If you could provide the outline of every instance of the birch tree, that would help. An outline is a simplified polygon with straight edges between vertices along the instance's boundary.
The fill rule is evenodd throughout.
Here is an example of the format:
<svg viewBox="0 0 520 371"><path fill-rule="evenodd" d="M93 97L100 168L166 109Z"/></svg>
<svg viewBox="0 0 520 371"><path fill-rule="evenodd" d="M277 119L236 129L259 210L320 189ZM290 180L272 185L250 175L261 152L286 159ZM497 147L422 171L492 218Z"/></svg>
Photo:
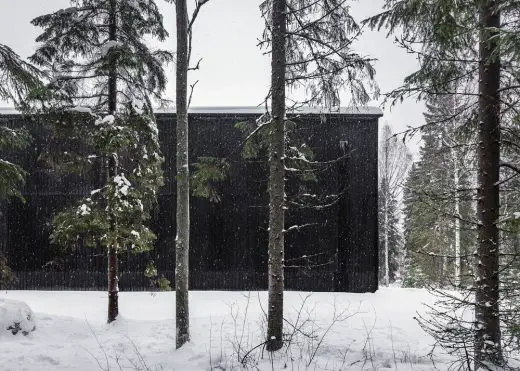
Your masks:
<svg viewBox="0 0 520 371"><path fill-rule="evenodd" d="M266 103L270 100L271 110L265 125L269 125L269 181L268 186L270 198L269 207L268 280L268 315L266 348L270 351L279 350L283 345L283 301L284 279L284 210L287 206L285 198L284 186L286 151L285 128L287 105L290 111L303 105L320 106L325 110L332 110L340 106L340 91L345 90L352 101L364 103L369 100L372 93L374 72L370 59L355 53L350 46L361 32L360 27L350 15L345 0L267 0L262 3L260 8L266 23L265 32L259 45L270 49L271 57L271 87ZM293 88L304 93L304 99L285 95L287 88ZM294 157L304 158L295 153Z"/></svg>
<svg viewBox="0 0 520 371"><path fill-rule="evenodd" d="M393 136L391 129L388 125L384 125L382 129L382 138L379 148L379 176L380 182L379 186L380 246L380 271L383 272L383 282L387 287L395 278L395 273L397 269L397 260L402 248L401 243L401 232L399 229L399 205L407 173L412 163L412 157L405 145L397 136Z"/></svg>

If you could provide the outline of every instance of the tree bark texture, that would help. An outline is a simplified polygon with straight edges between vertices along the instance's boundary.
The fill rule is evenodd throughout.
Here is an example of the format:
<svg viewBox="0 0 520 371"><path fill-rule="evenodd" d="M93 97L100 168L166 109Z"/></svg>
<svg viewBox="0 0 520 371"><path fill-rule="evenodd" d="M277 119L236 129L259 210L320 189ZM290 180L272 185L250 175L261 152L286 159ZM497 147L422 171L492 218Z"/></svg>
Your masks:
<svg viewBox="0 0 520 371"><path fill-rule="evenodd" d="M187 101L188 85L187 77L188 73L188 17L186 0L176 0L177 51L176 80L176 114L177 126L176 130L177 150L176 155L177 179L176 242L176 261L175 274L176 296L176 347L179 348L189 340L189 305L188 301L189 263L189 238L190 234L189 199L188 139L188 105Z"/></svg>
<svg viewBox="0 0 520 371"><path fill-rule="evenodd" d="M500 76L499 43L496 30L500 27L500 15L498 9L498 1L490 1L482 1L479 15L480 31L479 54L479 109L478 176L477 215L479 223L478 228L478 241L476 275L476 291L475 295L476 303L475 312L478 329L476 333L475 346L475 370L484 364L502 364L501 338L499 310L499 233L497 225L499 217L499 183L500 147L500 102L499 98Z"/></svg>
<svg viewBox="0 0 520 371"><path fill-rule="evenodd" d="M107 322L110 323L116 320L118 313L118 265L117 246L109 246L108 251L108 317ZM111 56L109 68L108 87L108 109L110 114L115 114L117 109L117 60ZM117 4L116 0L110 0L109 28L109 41L117 41ZM110 155L107 161L107 182L110 182L117 173L118 162L116 153ZM117 229L117 221L115 216L108 207L108 216L110 223L110 228L112 233Z"/></svg>
<svg viewBox="0 0 520 371"><path fill-rule="evenodd" d="M286 0L273 0L272 17L272 79L271 83L272 95L272 118L270 136L269 165L270 169L269 182L269 193L270 197L269 212L268 276L268 322L266 346L268 351L277 351L283 346L283 301L284 279L284 185L285 115L286 44L285 40L286 26Z"/></svg>
<svg viewBox="0 0 520 371"><path fill-rule="evenodd" d="M461 274L461 247L460 243L461 241L460 216L460 201L459 192L460 184L459 175L460 165L458 159L457 152L455 148L450 151L452 152L454 175L455 198L455 202L454 209L456 218L455 219L455 272L454 283L457 288L460 286Z"/></svg>

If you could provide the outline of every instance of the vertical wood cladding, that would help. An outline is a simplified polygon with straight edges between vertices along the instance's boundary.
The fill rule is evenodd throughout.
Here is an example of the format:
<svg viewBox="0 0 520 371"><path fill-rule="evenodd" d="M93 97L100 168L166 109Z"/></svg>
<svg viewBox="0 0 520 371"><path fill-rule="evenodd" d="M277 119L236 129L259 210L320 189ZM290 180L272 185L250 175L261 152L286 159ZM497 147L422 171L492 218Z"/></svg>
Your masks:
<svg viewBox="0 0 520 371"><path fill-rule="evenodd" d="M317 173L317 181L307 186L310 193L335 195L329 205L320 209L290 205L286 217L286 227L308 224L305 228L288 232L286 236L286 287L296 290L366 292L377 290L378 264L377 233L377 144L378 138L377 115L335 114L320 115L310 114L294 118L297 133L312 149L317 161L333 161L325 170ZM10 265L18 274L18 289L105 289L102 277L106 269L106 258L102 251L76 246L63 250L50 245L48 241L50 219L53 213L83 194L88 194L98 182L96 169L81 175L60 174L42 159L47 148L62 145L52 141L50 129L43 120L25 119L34 138L32 145L25 151L0 154L19 162L30 172L24 192L26 203L15 200L2 204L4 227L0 226L0 244L8 254ZM195 289L267 289L267 239L268 197L267 190L268 168L264 158L247 160L235 155L230 157L231 165L230 175L219 187L222 197L220 204L192 196L190 209L191 217L190 288ZM121 258L121 290L148 290L148 282L142 273L150 259L154 260L160 272L173 281L175 225L175 114L157 114L161 147L164 156L165 185L161 190L158 206L153 215L152 226L158 237L154 251L138 255L124 254ZM256 119L258 115L246 113L192 113L190 117L190 163L202 156L228 157L243 140L243 134L234 127L236 123ZM18 115L0 115L0 123L18 127L24 119ZM287 192L298 192L301 183L288 179Z"/></svg>

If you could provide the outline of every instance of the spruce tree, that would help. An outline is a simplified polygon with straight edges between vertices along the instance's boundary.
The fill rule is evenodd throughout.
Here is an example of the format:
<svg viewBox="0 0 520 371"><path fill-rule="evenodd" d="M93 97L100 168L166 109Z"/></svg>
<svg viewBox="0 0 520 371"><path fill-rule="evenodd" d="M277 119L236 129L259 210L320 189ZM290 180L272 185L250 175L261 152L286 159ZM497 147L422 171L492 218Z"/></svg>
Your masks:
<svg viewBox="0 0 520 371"><path fill-rule="evenodd" d="M8 46L0 44L0 101L10 102L23 113L27 110L26 98L42 89L42 82L43 74L36 68L23 60ZM3 155L0 159L0 204L12 197L23 198L21 190L25 181L26 171L18 164L12 162ZM30 142L30 136L25 128L12 128L2 122L0 126L0 153L7 153L12 150L23 150ZM9 262L4 254L0 253L0 287L7 289L15 278L9 266Z"/></svg>
<svg viewBox="0 0 520 371"><path fill-rule="evenodd" d="M502 342L500 323L500 282L499 277L500 265L499 216L500 210L499 187L500 152L501 142L500 124L504 116L499 106L513 107L516 101L514 92L518 93L518 85L511 82L510 76L516 76L518 43L518 2L510 0L475 0L460 2L441 0L430 2L411 0L386 0L385 11L367 21L371 28L386 28L390 34L397 34L396 41L409 52L418 56L419 69L405 79L404 84L391 94L390 98L398 100L408 96L424 97L440 95L456 95L469 98L464 110L478 118L477 163L477 227L478 239L474 291L476 300L472 303L468 300L460 304L475 306L475 323L470 327L458 318L443 319L459 325L460 337L464 342L454 345L455 337L442 336L442 331L431 330L444 345L452 347L464 357L465 351L459 346L474 335L472 360L476 369L494 367L503 363Z"/></svg>
<svg viewBox="0 0 520 371"><path fill-rule="evenodd" d="M26 101L29 96L42 88L42 83L40 79L44 76L38 69L21 59L12 49L5 45L0 44L0 100L12 103L23 112L27 109ZM26 173L20 166L5 159L0 158L0 200L13 196L21 197L20 188L23 185ZM18 128L11 128L2 124L0 127L0 151L16 150L22 149L26 147L30 139L26 130Z"/></svg>
<svg viewBox="0 0 520 371"><path fill-rule="evenodd" d="M125 250L140 252L152 248L155 235L145 226L162 184L161 158L158 142L158 133L152 109L152 99L160 99L167 83L162 65L172 59L171 53L159 50L151 50L146 43L148 36L163 41L168 35L162 23L162 17L154 0L72 0L71 7L33 19L32 23L45 29L36 41L41 43L31 60L49 71L52 77L49 87L52 93L43 104L47 115L55 124L56 135L64 140L68 138L83 142L87 149L74 154L73 160L81 167L88 166L97 158L104 173L101 184L77 204L56 215L53 221L53 242L60 244L66 244L82 238L87 245L102 245L108 252L108 322L114 321L118 314L118 254Z"/></svg>
<svg viewBox="0 0 520 371"><path fill-rule="evenodd" d="M268 114L269 136L269 179L268 186L270 198L269 208L268 277L268 315L266 347L270 351L279 350L283 345L284 238L284 210L287 206L285 195L285 161L295 158L305 159L305 154L294 154L286 153L286 113L303 105L317 106L327 110L338 109L340 102L340 91L345 90L353 101L364 103L370 99L371 88L376 88L373 84L374 71L370 59L359 55L352 50L352 43L361 32L360 28L350 14L344 0L264 0L260 7L266 23L264 34L259 46L269 48L271 55L271 87L266 103L270 103L272 111ZM294 99L286 94L287 88L301 89L305 94L304 99Z"/></svg>

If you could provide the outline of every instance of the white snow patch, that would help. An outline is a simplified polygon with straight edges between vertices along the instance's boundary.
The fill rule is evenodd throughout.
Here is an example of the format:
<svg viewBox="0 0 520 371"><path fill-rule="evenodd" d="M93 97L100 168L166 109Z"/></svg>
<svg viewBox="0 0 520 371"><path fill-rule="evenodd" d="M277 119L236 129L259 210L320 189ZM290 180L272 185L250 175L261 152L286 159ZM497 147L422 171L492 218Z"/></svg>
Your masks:
<svg viewBox="0 0 520 371"><path fill-rule="evenodd" d="M236 362L234 339L244 331L242 344L244 352L263 342L266 338L261 322L267 302L267 292L190 291L190 313L191 341L179 350L175 350L175 292L160 292L152 294L144 292L121 292L119 296L120 318L110 326L106 324L107 294L103 292L4 291L0 293L0 299L22 299L30 305L38 316L38 330L25 338L23 344L14 337L6 337L2 344L2 363L15 370L42 371L68 370L89 371L99 369L98 360L105 367L108 358L108 369L119 370L118 360L123 369L137 369L130 363L144 359L149 369L196 371L228 367L234 362L236 370L242 369ZM413 317L426 310L422 303L433 305L435 298L425 290L411 289L384 288L373 294L286 292L284 296L285 309L284 318L295 324L303 299L309 295L299 321L306 321L320 335L330 325L335 307L338 313L345 309L352 317L334 324L323 341L310 368L295 358L294 369L329 370L362 370L368 330L373 350L373 369L426 371L435 369L427 356L433 341L419 326ZM440 352L435 354L436 367L440 370L448 369L452 358ZM258 371L272 370L270 358L259 359ZM275 370L283 369L286 358L275 359ZM299 354L299 344L295 344L292 354ZM239 315L237 320L233 320L232 313Z"/></svg>
<svg viewBox="0 0 520 371"><path fill-rule="evenodd" d="M6 333L15 335L21 333L19 334L27 335L36 329L35 317L30 307L23 301L7 299L0 299L0 332L2 335Z"/></svg>
<svg viewBox="0 0 520 371"><path fill-rule="evenodd" d="M103 119L96 120L95 125L102 125L104 124L109 125L113 125L113 124L115 121L115 117L112 115L108 115L102 118Z"/></svg>
<svg viewBox="0 0 520 371"><path fill-rule="evenodd" d="M85 113L92 114L92 110L90 107L84 106L74 106L74 107L66 109L65 111L72 112Z"/></svg>
<svg viewBox="0 0 520 371"><path fill-rule="evenodd" d="M85 216L85 215L89 215L91 211L91 208L85 204L82 204L78 209L78 215Z"/></svg>
<svg viewBox="0 0 520 371"><path fill-rule="evenodd" d="M131 184L127 179L123 173L119 174L121 175L116 175L114 178L114 182L117 186L117 192L122 194L126 196L128 193L129 188Z"/></svg>
<svg viewBox="0 0 520 371"><path fill-rule="evenodd" d="M117 48L123 45L122 43L114 40L109 40L103 44L100 48L98 54L100 58L104 57L109 53L112 48Z"/></svg>

